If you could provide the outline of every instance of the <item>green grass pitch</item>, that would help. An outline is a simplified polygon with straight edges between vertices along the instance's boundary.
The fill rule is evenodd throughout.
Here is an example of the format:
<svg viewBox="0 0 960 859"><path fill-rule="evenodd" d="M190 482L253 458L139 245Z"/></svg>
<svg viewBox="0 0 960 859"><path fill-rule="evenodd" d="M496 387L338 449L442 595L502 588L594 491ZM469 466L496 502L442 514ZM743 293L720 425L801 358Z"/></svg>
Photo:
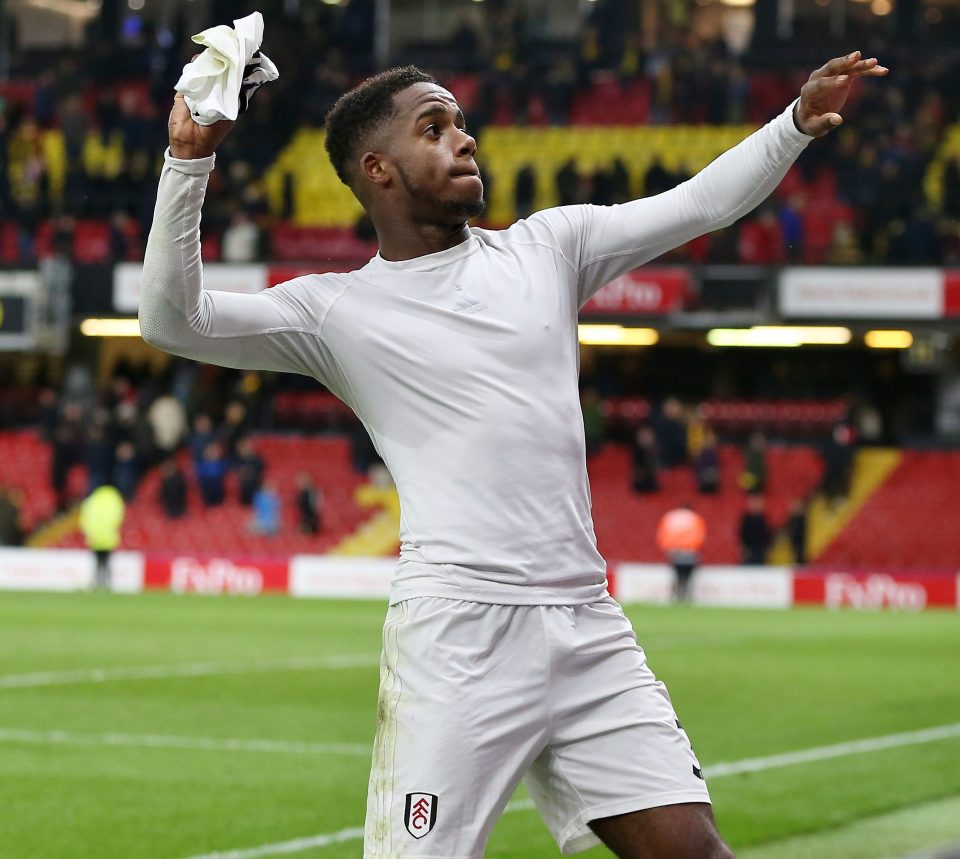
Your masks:
<svg viewBox="0 0 960 859"><path fill-rule="evenodd" d="M375 603L188 597L157 593L138 595L2 593L0 597L0 858L5 859L187 859L221 853L238 857L281 855L252 849L304 839L290 855L311 859L358 858L377 689L377 660L384 605ZM920 847L960 840L960 613L928 612L921 615L800 610L782 612L630 607L629 613L654 670L666 682L707 774L722 832L745 859L894 859ZM491 859L531 859L559 855L538 816L523 802L523 793L496 827L487 855ZM951 725L943 738L716 776L716 765ZM593 859L610 854L598 849L582 855Z"/></svg>

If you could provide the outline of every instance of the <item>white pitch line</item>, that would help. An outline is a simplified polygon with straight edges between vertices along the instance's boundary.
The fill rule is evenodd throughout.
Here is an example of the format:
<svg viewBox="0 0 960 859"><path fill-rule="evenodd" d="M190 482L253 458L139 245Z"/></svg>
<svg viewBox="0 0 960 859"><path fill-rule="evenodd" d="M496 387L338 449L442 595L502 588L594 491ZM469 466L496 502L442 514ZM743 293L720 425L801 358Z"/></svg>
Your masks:
<svg viewBox="0 0 960 859"><path fill-rule="evenodd" d="M370 757L371 745L336 743L283 741L262 739L212 738L158 735L149 735L114 733L88 734L58 730L45 731L7 728L0 728L0 742L32 744L54 744L92 746L119 746L141 748L151 748L304 754L326 754Z"/></svg>
<svg viewBox="0 0 960 859"><path fill-rule="evenodd" d="M932 728L812 748L788 753L715 764L705 768L705 773L710 779L764 770L905 746L921 744L960 737L960 722ZM335 843L362 839L363 829L353 828L337 832L245 849L211 853L190 857L190 859L249 859L294 853ZM504 813L528 810L535 806L527 799L510 802Z"/></svg>
<svg viewBox="0 0 960 859"><path fill-rule="evenodd" d="M362 839L364 832L363 828L348 828L338 832L297 839L253 848L232 850L212 853L191 857L191 859L257 859L264 857L290 854L327 846L333 844ZM509 813L531 809L535 806L530 800L518 800L508 804L505 813Z"/></svg>
<svg viewBox="0 0 960 859"><path fill-rule="evenodd" d="M379 656L356 654L345 654L315 658L298 657L274 660L260 660L241 662L208 662L99 668L0 675L0 690L108 682L113 681L244 674L282 670L344 669L379 665Z"/></svg>
<svg viewBox="0 0 960 859"><path fill-rule="evenodd" d="M927 729L860 740L819 747L781 754L726 763L720 763L706 767L705 773L712 778L760 771L804 763L821 761L856 754L873 752L888 749L934 742L960 736L960 722Z"/></svg>

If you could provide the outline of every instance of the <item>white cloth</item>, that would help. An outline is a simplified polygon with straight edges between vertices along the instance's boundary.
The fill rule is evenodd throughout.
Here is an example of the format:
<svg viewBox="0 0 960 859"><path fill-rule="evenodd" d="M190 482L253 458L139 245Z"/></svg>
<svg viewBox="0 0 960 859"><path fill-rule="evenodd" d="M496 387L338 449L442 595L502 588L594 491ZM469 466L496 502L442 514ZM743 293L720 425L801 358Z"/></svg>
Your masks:
<svg viewBox="0 0 960 859"><path fill-rule="evenodd" d="M378 256L359 271L303 276L253 295L205 290L203 284L199 234L201 207L213 159L182 160L166 157L143 272L140 320L144 340L174 354L228 367L293 372L318 378L359 415L393 476L401 499L401 551L391 601L426 595L503 604L572 604L596 601L605 594L605 565L595 546L578 387L577 311L602 285L700 234L732 223L768 197L811 138L797 131L789 109L671 192L614 206L568 206L541 211L503 231L473 229L468 239L448 250L397 263Z"/></svg>
<svg viewBox="0 0 960 859"><path fill-rule="evenodd" d="M621 608L610 598L578 606L503 606L427 598L408 600L389 608L384 627L378 726L371 768L363 854L366 859L476 859L483 856L488 835L521 778L563 854L568 855L600 843L587 824L593 820L664 805L711 802L701 768L664 685L655 678Z"/></svg>
<svg viewBox="0 0 960 859"><path fill-rule="evenodd" d="M247 109L251 96L262 84L276 79L279 75L275 64L259 50L262 41L264 24L261 13L256 12L234 21L234 28L222 24L194 35L192 41L207 48L197 58L186 65L175 89L183 94L194 121L206 127L222 119L236 120L238 115Z"/></svg>

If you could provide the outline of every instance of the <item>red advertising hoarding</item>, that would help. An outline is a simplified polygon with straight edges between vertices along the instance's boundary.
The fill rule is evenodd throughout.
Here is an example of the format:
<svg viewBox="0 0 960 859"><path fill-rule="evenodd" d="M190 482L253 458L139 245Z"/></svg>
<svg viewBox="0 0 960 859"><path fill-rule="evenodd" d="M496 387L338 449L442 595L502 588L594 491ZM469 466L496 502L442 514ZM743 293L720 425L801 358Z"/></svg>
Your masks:
<svg viewBox="0 0 960 859"><path fill-rule="evenodd" d="M663 315L679 311L685 308L692 293L692 279L688 270L683 268L649 268L643 267L629 272L604 286L581 310L581 316L638 316L642 317Z"/></svg>
<svg viewBox="0 0 960 859"><path fill-rule="evenodd" d="M181 555L163 556L147 555L144 568L144 586L148 588L165 588L177 593L222 594L253 596L265 592L287 592L289 580L289 558L258 558L228 557L213 555Z"/></svg>
<svg viewBox="0 0 960 859"><path fill-rule="evenodd" d="M794 603L823 605L829 608L851 608L863 610L890 609L917 611L932 607L957 607L957 572L953 570L914 570L900 571L832 569L805 569L794 574Z"/></svg>

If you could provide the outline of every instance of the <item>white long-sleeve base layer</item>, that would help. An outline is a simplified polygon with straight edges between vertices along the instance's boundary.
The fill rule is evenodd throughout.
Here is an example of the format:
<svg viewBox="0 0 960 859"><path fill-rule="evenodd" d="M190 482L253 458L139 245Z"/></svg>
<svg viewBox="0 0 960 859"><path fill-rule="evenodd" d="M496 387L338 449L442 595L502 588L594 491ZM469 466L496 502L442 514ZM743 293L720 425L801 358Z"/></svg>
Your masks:
<svg viewBox="0 0 960 859"><path fill-rule="evenodd" d="M144 340L173 354L230 367L293 372L315 377L351 407L362 420L397 484L401 502L401 549L390 601L429 596L504 604L577 604L596 600L606 593L605 564L596 547L578 393L577 311L603 284L700 234L732 223L767 198L810 139L795 129L790 109L717 159L695 177L669 192L612 207L574 206L541 211L501 232L472 228L469 239L448 250L398 263L376 257L354 273L303 276L251 296L203 289L199 234L201 207L213 159L177 160L167 154L146 254L140 320Z"/></svg>

